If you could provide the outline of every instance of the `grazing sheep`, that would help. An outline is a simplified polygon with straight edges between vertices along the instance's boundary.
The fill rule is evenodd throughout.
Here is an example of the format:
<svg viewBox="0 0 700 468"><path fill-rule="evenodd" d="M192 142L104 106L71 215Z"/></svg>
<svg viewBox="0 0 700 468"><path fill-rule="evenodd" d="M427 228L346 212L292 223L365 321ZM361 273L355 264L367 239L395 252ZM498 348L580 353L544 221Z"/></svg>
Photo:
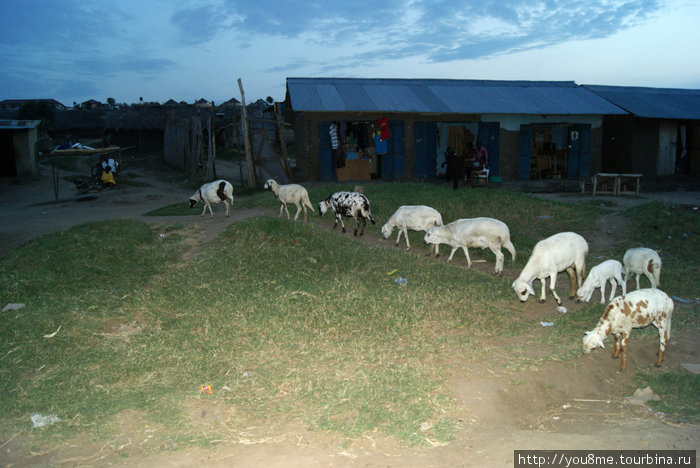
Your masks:
<svg viewBox="0 0 700 468"><path fill-rule="evenodd" d="M308 192L303 186L296 184L279 185L274 179L268 179L263 186L264 189L270 189L281 204L280 208L279 217L281 217L283 210L286 212L288 219L290 219L290 215L287 209L287 203L293 203L297 209L294 220L297 221L303 206L304 220L307 221L307 207L314 211L313 207L309 200Z"/></svg>
<svg viewBox="0 0 700 468"><path fill-rule="evenodd" d="M632 273L636 274L636 289L640 289L640 275L644 274L650 282L652 288L656 288L660 287L661 260L657 252L651 249L650 248L634 248L627 250L623 257L624 269L624 282L626 283L629 275Z"/></svg>
<svg viewBox="0 0 700 468"><path fill-rule="evenodd" d="M403 232L407 247L406 250L410 250L410 245L407 230L425 231L434 226L443 226L442 218L439 212L433 208L424 205L410 206L403 205L398 208L382 227L381 231L384 238L388 239L391 235L395 227L398 228L398 236L396 240L397 247L402 233ZM439 244L435 244L435 251L437 255Z"/></svg>
<svg viewBox="0 0 700 468"><path fill-rule="evenodd" d="M611 332L615 338L615 346L612 358L617 358L622 353L619 370L623 372L626 368L627 342L632 329L646 326L652 324L658 329L659 337L659 349L655 366L660 366L664 358L666 343L670 340L671 326L671 320L674 304L670 297L663 291L653 288L632 291L625 295L615 298L606 308L596 327L583 336L583 353L588 354L594 349L599 347L604 348L603 341Z"/></svg>
<svg viewBox="0 0 700 468"><path fill-rule="evenodd" d="M191 209L196 205L198 201L203 201L204 207L201 215L203 217L208 207L211 214L213 218L213 212L211 206L212 203L221 204L222 200L226 207L226 215L228 218L230 207L234 201L232 184L225 180L221 179L216 181L204 184L189 199Z"/></svg>
<svg viewBox="0 0 700 468"><path fill-rule="evenodd" d="M509 230L506 224L493 218L482 217L470 219L460 219L443 226L435 226L428 229L424 237L424 243L436 245L436 256L439 256L439 244L445 243L453 247L447 262L452 260L454 254L459 248L463 248L469 268L472 263L469 256L468 247L481 248L489 248L496 256L495 274L502 275L504 256L500 248L504 247L511 253L513 262L517 256L513 245L510 240Z"/></svg>
<svg viewBox="0 0 700 468"><path fill-rule="evenodd" d="M542 286L540 301L542 304L545 300L545 278L550 277L550 289L558 304L562 302L555 290L555 285L558 272L566 270L569 276L571 289L570 298L575 299L577 287L581 288L582 278L585 274L585 260L588 250L588 245L584 238L578 234L571 232L562 232L540 241L536 244L530 258L517 279L513 282L512 287L517 294L521 302L526 302L530 294L535 295L532 285L533 279L539 279Z"/></svg>
<svg viewBox="0 0 700 468"><path fill-rule="evenodd" d="M596 288L600 288L601 292L601 304L605 304L605 291L606 283L610 281L612 289L611 289L609 301L612 301L616 291L618 282L622 290L622 295L626 294L626 285L622 278L622 264L616 260L607 260L592 268L582 286L577 290L577 297L584 301L589 302L593 293Z"/></svg>
<svg viewBox="0 0 700 468"><path fill-rule="evenodd" d="M319 203L319 215L322 216L330 208L333 212L335 216L335 222L333 228L337 227L338 221L340 221L343 232L347 232L342 220L342 216L351 217L355 219L356 224L353 235L358 236L358 228L361 224L360 236L364 235L364 229L367 218L375 225L375 221L372 216L368 199L364 194L357 192L340 191L333 194Z"/></svg>

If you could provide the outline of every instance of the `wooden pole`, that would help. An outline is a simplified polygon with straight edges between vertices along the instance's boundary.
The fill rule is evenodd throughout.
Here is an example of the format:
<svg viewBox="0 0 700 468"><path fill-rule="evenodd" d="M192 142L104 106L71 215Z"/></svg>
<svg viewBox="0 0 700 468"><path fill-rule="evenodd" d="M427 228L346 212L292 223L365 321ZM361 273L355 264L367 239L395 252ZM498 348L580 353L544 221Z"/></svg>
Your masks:
<svg viewBox="0 0 700 468"><path fill-rule="evenodd" d="M249 188L255 188L255 178L254 167L248 132L248 127L247 114L244 91L241 78L238 78L238 83L241 95L242 126L242 130L245 149L248 173L248 180Z"/></svg>
<svg viewBox="0 0 700 468"><path fill-rule="evenodd" d="M289 161L288 154L284 132L284 128L281 115L280 107L279 103L275 103L274 108L278 126L278 130L283 160L284 169L289 180L291 181L291 169Z"/></svg>
<svg viewBox="0 0 700 468"><path fill-rule="evenodd" d="M207 143L208 149L206 173L208 181L212 181L215 173L213 165L213 152L212 148L213 134L212 128L213 124L213 114L210 110L208 122L208 141Z"/></svg>

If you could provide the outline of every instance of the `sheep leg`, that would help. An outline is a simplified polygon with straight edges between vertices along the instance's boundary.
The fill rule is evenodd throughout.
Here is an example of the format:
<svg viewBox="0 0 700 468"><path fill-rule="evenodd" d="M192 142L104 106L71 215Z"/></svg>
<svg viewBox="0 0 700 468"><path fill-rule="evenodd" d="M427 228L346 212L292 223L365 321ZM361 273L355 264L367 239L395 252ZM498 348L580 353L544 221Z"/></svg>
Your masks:
<svg viewBox="0 0 700 468"><path fill-rule="evenodd" d="M638 272L636 275L636 288L637 290L640 289L640 275Z"/></svg>
<svg viewBox="0 0 700 468"><path fill-rule="evenodd" d="M645 270L644 273L644 274L649 281L652 289L657 287L656 284L655 280L652 274L649 272Z"/></svg>
<svg viewBox="0 0 700 468"><path fill-rule="evenodd" d="M620 338L619 334L614 334L615 344L611 358L616 360L619 355L620 351Z"/></svg>
<svg viewBox="0 0 700 468"><path fill-rule="evenodd" d="M284 208L284 209L288 218L288 220L291 219L287 206L287 204L285 203L283 204Z"/></svg>
<svg viewBox="0 0 700 468"><path fill-rule="evenodd" d="M295 215L294 220L297 221L300 215L301 211L301 206L298 201L295 204L297 211Z"/></svg>
<svg viewBox="0 0 700 468"><path fill-rule="evenodd" d="M496 264L495 268L494 275L502 275L503 268L504 262L504 256L500 248L490 247L489 247L496 257Z"/></svg>
<svg viewBox="0 0 700 468"><path fill-rule="evenodd" d="M544 279L540 279L541 287L541 295L539 301L540 303L544 303L546 298L545 294L546 282L546 278L542 278Z"/></svg>
<svg viewBox="0 0 700 468"><path fill-rule="evenodd" d="M465 254L468 266L468 268L471 268L472 264L472 263L469 256L468 249L466 246L462 246L462 248Z"/></svg>
<svg viewBox="0 0 700 468"><path fill-rule="evenodd" d="M605 289L607 281L608 280L604 281L603 281L600 288L601 295L601 299L600 303L603 304L605 303ZM613 294L615 289L613 286L613 289L611 293L611 297L610 300L612 300L612 292Z"/></svg>
<svg viewBox="0 0 700 468"><path fill-rule="evenodd" d="M620 281L621 286L622 290L622 295L625 295L626 293L626 280L624 281L621 280L621 278L617 281Z"/></svg>
<svg viewBox="0 0 700 468"><path fill-rule="evenodd" d="M407 246L406 250L409 251L410 249L410 244L407 231L407 228L405 228L403 229L404 233L404 236Z"/></svg>
<svg viewBox="0 0 700 468"><path fill-rule="evenodd" d="M655 319L654 324L657 328L659 333L659 350L657 354L657 360L655 364L656 367L660 367L661 363L663 362L665 351L665 347L668 340L670 330L667 330L665 324Z"/></svg>
<svg viewBox="0 0 700 468"><path fill-rule="evenodd" d="M451 262L452 259L454 254L459 248L460 247L454 247L452 250L448 259L447 262Z"/></svg>
<svg viewBox="0 0 700 468"><path fill-rule="evenodd" d="M610 279L612 289L611 290L609 301L613 301L612 300L614 297L617 287L617 283L615 279L613 278ZM601 294L603 297L603 289L601 289ZM604 288L605 284L605 282L603 286Z"/></svg>
<svg viewBox="0 0 700 468"><path fill-rule="evenodd" d="M621 332L620 344L621 352L621 358L619 372L622 372L626 370L627 352L628 336L625 332Z"/></svg>
<svg viewBox="0 0 700 468"><path fill-rule="evenodd" d="M555 287L557 274L556 272L551 275L550 276L550 290L553 295L555 298L558 305L562 305L562 301L555 291ZM544 294L542 300L541 302L544 302Z"/></svg>
<svg viewBox="0 0 700 468"><path fill-rule="evenodd" d="M403 232L403 231L400 227L398 230L398 235L395 244L397 246L399 245L400 239Z"/></svg>
<svg viewBox="0 0 700 468"><path fill-rule="evenodd" d="M577 290L576 285L577 280L576 277L576 271L571 267L570 267L566 269L567 275L569 276L570 282L570 294L569 298L571 299L575 299Z"/></svg>
<svg viewBox="0 0 700 468"><path fill-rule="evenodd" d="M231 203L227 200L224 201L224 202L226 209L226 217L229 217Z"/></svg>
<svg viewBox="0 0 700 468"><path fill-rule="evenodd" d="M202 218L205 214L208 204L207 202L203 202L203 210L200 216L202 216Z"/></svg>
<svg viewBox="0 0 700 468"><path fill-rule="evenodd" d="M281 217L283 213L285 206L283 203L280 205L279 216L277 217Z"/></svg>

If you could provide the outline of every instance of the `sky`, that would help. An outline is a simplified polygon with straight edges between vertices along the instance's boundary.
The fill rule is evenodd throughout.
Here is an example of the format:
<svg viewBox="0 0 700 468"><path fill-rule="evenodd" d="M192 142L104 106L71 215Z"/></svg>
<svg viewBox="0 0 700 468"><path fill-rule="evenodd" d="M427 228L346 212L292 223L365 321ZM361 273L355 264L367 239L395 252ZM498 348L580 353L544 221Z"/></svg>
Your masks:
<svg viewBox="0 0 700 468"><path fill-rule="evenodd" d="M426 78L569 81L592 84L700 89L700 0L436 0L432 1L240 0L0 0L0 100L52 98L68 106L91 99L105 102L111 97L118 103L183 101L191 103L201 98L220 103L233 98L241 100L237 79L242 80L246 103L269 96L278 101L284 100L286 77Z"/></svg>

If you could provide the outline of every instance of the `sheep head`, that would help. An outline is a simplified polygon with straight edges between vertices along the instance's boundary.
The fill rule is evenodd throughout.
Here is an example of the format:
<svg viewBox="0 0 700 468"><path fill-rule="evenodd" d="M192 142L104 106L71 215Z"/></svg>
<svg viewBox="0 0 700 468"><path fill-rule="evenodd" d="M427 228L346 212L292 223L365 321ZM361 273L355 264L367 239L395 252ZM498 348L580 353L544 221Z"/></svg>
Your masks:
<svg viewBox="0 0 700 468"><path fill-rule="evenodd" d="M586 331L582 341L583 346L582 351L585 354L589 354L593 350L599 348L604 348L603 340L599 334L594 331Z"/></svg>
<svg viewBox="0 0 700 468"><path fill-rule="evenodd" d="M189 198L190 208L192 208L196 206L197 202L202 200L200 190L198 190Z"/></svg>
<svg viewBox="0 0 700 468"><path fill-rule="evenodd" d="M518 296L519 300L522 302L526 302L530 294L531 295L535 295L534 288L533 290L532 285L519 278L513 282L512 287Z"/></svg>
<svg viewBox="0 0 700 468"><path fill-rule="evenodd" d="M278 185L276 181L273 179L267 179L263 187L263 189L269 189L274 191L274 188L272 188L276 185Z"/></svg>
<svg viewBox="0 0 700 468"><path fill-rule="evenodd" d="M382 234L385 239L388 239L391 235L393 231L393 227L390 227L388 223L382 226L381 231Z"/></svg>
<svg viewBox="0 0 700 468"><path fill-rule="evenodd" d="M321 216L327 212L329 205L329 199L325 199L327 200L320 201L318 205L319 209L319 216Z"/></svg>

